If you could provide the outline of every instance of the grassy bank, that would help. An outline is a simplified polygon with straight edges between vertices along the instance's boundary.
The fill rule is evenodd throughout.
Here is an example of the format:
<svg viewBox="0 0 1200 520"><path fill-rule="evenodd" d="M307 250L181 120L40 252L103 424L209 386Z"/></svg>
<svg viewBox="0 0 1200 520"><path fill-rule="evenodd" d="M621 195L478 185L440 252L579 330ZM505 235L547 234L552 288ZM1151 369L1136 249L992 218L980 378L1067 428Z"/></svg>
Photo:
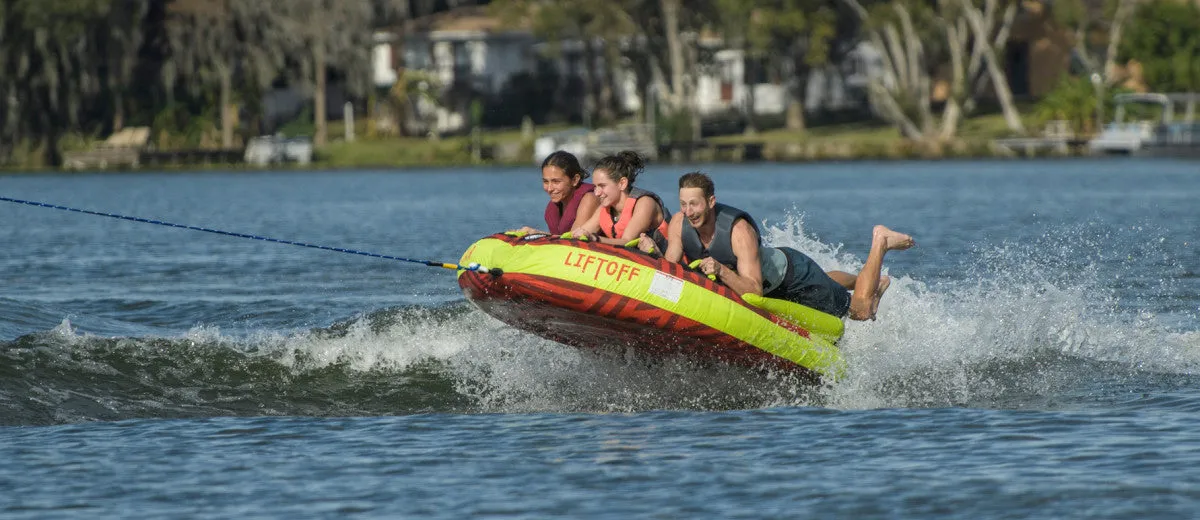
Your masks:
<svg viewBox="0 0 1200 520"><path fill-rule="evenodd" d="M988 114L962 120L955 140L936 143L918 143L902 138L897 129L884 124L867 122L817 126L799 131L778 129L706 138L706 146L684 152L675 151L659 158L659 162L680 161L696 162L757 160L780 161L808 161L817 160L982 158L1012 155L994 146L994 140L1010 134L1001 114ZM526 166L532 162L533 140L520 129L490 129L475 136L451 136L434 139L423 137L360 137L353 141L343 140L344 130L340 122L331 122L327 131L333 141L315 151L312 168L379 168L513 164ZM254 169L243 164L180 166L167 169ZM35 171L48 169L39 164L9 165L8 171ZM565 129L565 125L535 128L534 136ZM1026 128L1034 128L1032 118L1026 118ZM366 136L365 128L359 127L357 135Z"/></svg>
<svg viewBox="0 0 1200 520"><path fill-rule="evenodd" d="M751 133L710 137L703 148L661 157L659 161L738 161L752 159L780 161L994 157L1005 154L993 146L993 141L1010 133L1001 114L989 114L963 120L955 140L941 143L918 143L902 138L897 128L878 123L857 123L819 126L800 131L775 129ZM477 141L482 151L477 157L471 136L454 136L433 140L413 137L378 139L361 139L354 142L334 142L318 152L319 165L331 167L373 167L440 166L482 164L528 164L532 159L532 142L523 136L519 129L486 131ZM565 127L538 128L535 135L552 132Z"/></svg>
<svg viewBox="0 0 1200 520"><path fill-rule="evenodd" d="M509 129L491 129L481 132L477 135L450 136L433 139L426 137L394 137L358 139L352 142L337 140L318 150L315 158L321 166L334 167L399 167L489 164L530 164L533 154L533 138L526 137L520 128ZM566 129L567 125L549 125L535 129L533 136ZM342 135L340 126L331 125L330 135Z"/></svg>
<svg viewBox="0 0 1200 520"><path fill-rule="evenodd" d="M726 149L725 157L718 151L714 160L737 160L736 154L747 152L737 147L753 144L762 145L761 155L764 160L787 161L878 159L925 159L987 157L1005 156L1009 153L994 146L994 140L1011 134L1001 114L989 114L962 120L956 138L949 141L921 143L905 139L895 127L874 122L841 124L821 126L799 131L775 129L744 135L733 135L710 138L709 142ZM1026 121L1029 128L1033 121Z"/></svg>

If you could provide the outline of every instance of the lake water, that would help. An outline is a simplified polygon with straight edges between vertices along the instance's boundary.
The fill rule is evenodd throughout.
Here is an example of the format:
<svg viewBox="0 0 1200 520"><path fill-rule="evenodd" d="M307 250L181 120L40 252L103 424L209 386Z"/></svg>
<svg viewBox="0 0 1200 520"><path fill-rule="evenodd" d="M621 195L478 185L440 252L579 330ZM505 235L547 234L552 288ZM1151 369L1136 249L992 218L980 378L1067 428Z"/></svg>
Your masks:
<svg viewBox="0 0 1200 520"><path fill-rule="evenodd" d="M814 389L775 374L675 360L652 362L621 353L588 354L513 330L465 303L449 269L0 202L0 518L90 517L749 518L1177 518L1194 516L1200 504L1200 162L1091 158L1085 160L652 166L637 183L673 201L678 174L696 168L713 174L719 199L764 219L768 242L805 250L827 269L858 270L865 257L871 226L880 222L915 236L918 248L889 254L885 268L895 279L875 322L850 322L840 346L850 365L846 380ZM455 262L468 245L485 234L540 222L545 199L537 168L0 176L0 196L411 259Z"/></svg>

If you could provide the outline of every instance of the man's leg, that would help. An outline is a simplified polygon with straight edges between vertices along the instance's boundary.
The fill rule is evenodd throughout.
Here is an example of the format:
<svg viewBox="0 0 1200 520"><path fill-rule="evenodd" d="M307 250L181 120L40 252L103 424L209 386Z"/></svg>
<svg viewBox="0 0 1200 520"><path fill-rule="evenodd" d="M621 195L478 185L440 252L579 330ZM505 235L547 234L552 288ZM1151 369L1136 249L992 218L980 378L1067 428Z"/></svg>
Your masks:
<svg viewBox="0 0 1200 520"><path fill-rule="evenodd" d="M854 290L856 285L857 276L852 274L840 271L827 271L826 274L832 279L847 290Z"/></svg>
<svg viewBox="0 0 1200 520"><path fill-rule="evenodd" d="M857 275L853 275L842 271L828 271L826 274L833 280L844 288L849 291L854 291L857 281ZM873 297L870 314L872 320L875 318L880 300L890 286L891 280L890 276L882 275L880 279Z"/></svg>
<svg viewBox="0 0 1200 520"><path fill-rule="evenodd" d="M863 268L859 273L856 280L850 306L849 317L855 320L867 320L872 319L878 304L878 296L882 295L881 289L886 290L886 286L881 287L881 271L884 257L889 250L905 250L916 244L909 235L893 231L882 225L878 225L874 228L870 251L866 262Z"/></svg>

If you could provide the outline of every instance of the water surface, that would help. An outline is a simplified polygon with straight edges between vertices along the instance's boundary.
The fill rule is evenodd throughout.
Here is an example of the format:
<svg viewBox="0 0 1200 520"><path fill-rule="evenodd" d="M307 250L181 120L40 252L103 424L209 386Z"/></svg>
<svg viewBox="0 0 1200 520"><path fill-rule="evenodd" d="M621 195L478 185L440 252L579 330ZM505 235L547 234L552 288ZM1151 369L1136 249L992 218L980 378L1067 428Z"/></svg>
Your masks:
<svg viewBox="0 0 1200 520"><path fill-rule="evenodd" d="M851 366L846 380L814 389L785 376L677 360L650 362L624 352L587 354L513 330L465 303L450 271L416 264L6 203L0 205L0 461L0 517L320 516L519 517L995 517L1178 518L1200 508L1198 360L1200 168L1194 161L1095 160L651 166L637 182L673 201L678 173L697 168L713 174L719 199L762 218L769 242L805 250L827 269L857 270L865 257L871 225L883 223L916 236L918 248L888 255L886 270L896 279L873 323L850 322L841 346ZM539 223L545 197L534 168L9 176L0 178L0 196L419 260L454 261L471 242L494 231Z"/></svg>

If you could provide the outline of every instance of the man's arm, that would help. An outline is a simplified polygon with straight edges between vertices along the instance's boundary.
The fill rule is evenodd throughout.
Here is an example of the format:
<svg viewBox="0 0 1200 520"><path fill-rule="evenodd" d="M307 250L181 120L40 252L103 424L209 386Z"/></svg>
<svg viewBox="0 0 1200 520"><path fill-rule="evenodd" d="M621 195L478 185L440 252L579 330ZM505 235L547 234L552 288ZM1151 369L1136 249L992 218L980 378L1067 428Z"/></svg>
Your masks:
<svg viewBox="0 0 1200 520"><path fill-rule="evenodd" d="M683 222L686 218L682 212L677 212L671 219L668 231L669 236L667 249L664 253L664 258L670 262L679 263L683 258L682 229ZM649 240L648 236L645 240Z"/></svg>
<svg viewBox="0 0 1200 520"><path fill-rule="evenodd" d="M763 286L759 253L759 245L758 234L750 224L744 219L740 219L734 224L731 234L731 244L734 254L737 258L738 269L734 271L710 258L705 259L701 266L701 270L708 274L712 273L716 274L719 280L739 294L751 293L761 295Z"/></svg>

